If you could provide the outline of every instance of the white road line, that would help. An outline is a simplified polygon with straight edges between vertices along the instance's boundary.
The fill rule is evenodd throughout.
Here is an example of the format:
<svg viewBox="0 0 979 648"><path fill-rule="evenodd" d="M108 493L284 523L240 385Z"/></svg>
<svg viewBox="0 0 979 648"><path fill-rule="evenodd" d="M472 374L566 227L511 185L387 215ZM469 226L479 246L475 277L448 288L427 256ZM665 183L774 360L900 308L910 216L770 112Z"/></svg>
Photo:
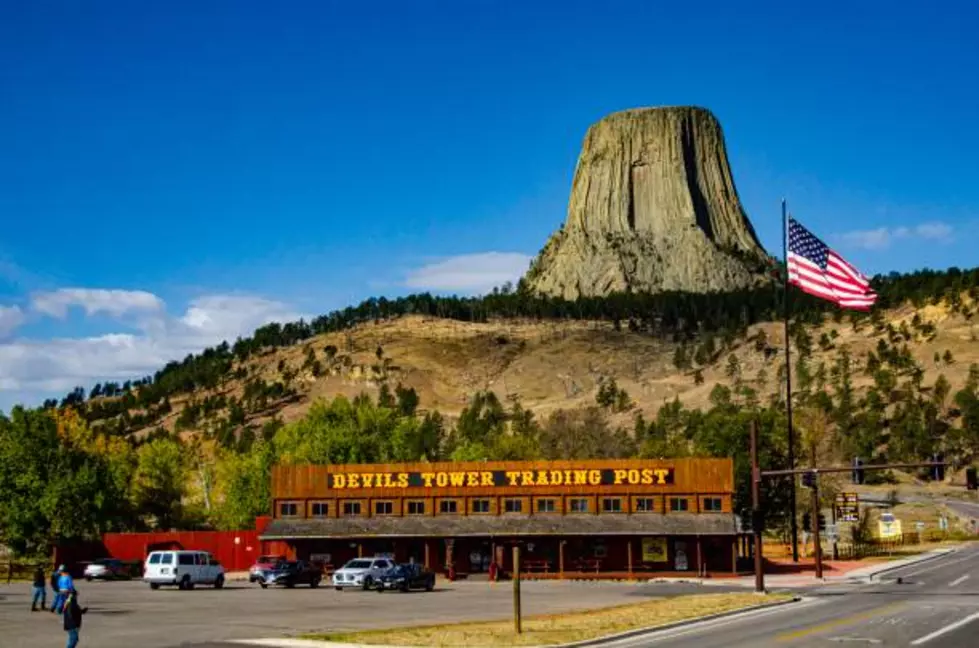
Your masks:
<svg viewBox="0 0 979 648"><path fill-rule="evenodd" d="M955 587L971 577L967 574L951 582L948 586L951 587Z"/></svg>
<svg viewBox="0 0 979 648"><path fill-rule="evenodd" d="M979 619L979 613L975 613L960 620L944 627L934 632L915 640L910 643L911 646L915 646L920 645L960 628L975 620Z"/></svg>

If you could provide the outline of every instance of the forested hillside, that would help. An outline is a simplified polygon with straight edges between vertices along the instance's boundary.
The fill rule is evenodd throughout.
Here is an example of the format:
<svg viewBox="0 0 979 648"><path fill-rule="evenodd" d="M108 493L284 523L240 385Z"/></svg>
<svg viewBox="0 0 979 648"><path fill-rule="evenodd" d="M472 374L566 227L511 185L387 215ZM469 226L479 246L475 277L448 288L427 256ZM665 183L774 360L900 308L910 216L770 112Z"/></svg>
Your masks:
<svg viewBox="0 0 979 648"><path fill-rule="evenodd" d="M124 384L100 384L35 409L18 408L0 419L0 541L23 553L42 552L59 538L89 537L110 529L247 526L268 509L268 471L275 462L351 462L513 458L664 457L694 454L733 456L744 478L747 421L759 420L767 465L785 465L784 369L781 291L775 287L722 295L630 294L572 301L543 299L506 287L482 298L439 298L428 295L374 300L306 322L274 324L161 369L156 375ZM856 454L868 461L929 459L938 451L960 466L979 455L979 347L972 327L979 304L979 270L952 270L875 278L880 304L872 313L844 313L798 293L791 293L794 402L802 455L814 448L823 461L846 462ZM775 491L766 501L775 519L785 514L784 492Z"/></svg>

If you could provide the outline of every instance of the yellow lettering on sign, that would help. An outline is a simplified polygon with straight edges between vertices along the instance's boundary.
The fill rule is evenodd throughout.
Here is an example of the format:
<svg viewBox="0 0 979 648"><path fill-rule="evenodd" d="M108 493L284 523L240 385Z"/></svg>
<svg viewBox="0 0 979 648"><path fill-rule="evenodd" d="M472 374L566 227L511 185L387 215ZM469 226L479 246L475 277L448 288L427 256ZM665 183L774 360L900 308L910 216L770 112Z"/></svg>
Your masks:
<svg viewBox="0 0 979 648"><path fill-rule="evenodd" d="M623 483L626 478L627 474L627 470L620 470L614 470L614 484L618 485Z"/></svg>
<svg viewBox="0 0 979 648"><path fill-rule="evenodd" d="M556 470L552 470L554 471L550 471L549 477L550 485L555 486L559 486L564 483L563 478L563 472Z"/></svg>
<svg viewBox="0 0 979 648"><path fill-rule="evenodd" d="M475 487L479 485L479 473L475 472L467 472L466 475L466 487Z"/></svg>
<svg viewBox="0 0 979 648"><path fill-rule="evenodd" d="M448 484L449 478L447 473L441 472L436 474L436 483L438 487L446 487Z"/></svg>
<svg viewBox="0 0 979 648"><path fill-rule="evenodd" d="M535 485L534 477L534 473L531 471L524 471L521 473L522 483L523 486L531 486Z"/></svg>
<svg viewBox="0 0 979 648"><path fill-rule="evenodd" d="M651 469L643 469L641 472L641 476L640 483L644 485L649 485L653 483L653 473Z"/></svg>
<svg viewBox="0 0 979 648"><path fill-rule="evenodd" d="M660 485L667 483L667 477L670 473L670 469L654 469L653 471L657 478L656 483Z"/></svg>
<svg viewBox="0 0 979 648"><path fill-rule="evenodd" d="M506 477L509 486L516 486L518 480L520 476L520 472L516 471L506 471Z"/></svg>
<svg viewBox="0 0 979 648"><path fill-rule="evenodd" d="M461 472L453 472L449 474L450 484L455 487L461 487L465 485L466 474Z"/></svg>
<svg viewBox="0 0 979 648"><path fill-rule="evenodd" d="M572 471L565 469L563 477L563 485L572 485Z"/></svg>
<svg viewBox="0 0 979 648"><path fill-rule="evenodd" d="M409 477L407 473L399 473L397 483L398 487L403 488L407 488L409 484Z"/></svg>
<svg viewBox="0 0 979 648"><path fill-rule="evenodd" d="M371 488L374 484L374 478L380 475L365 473L360 475L361 480L363 488Z"/></svg>
<svg viewBox="0 0 979 648"><path fill-rule="evenodd" d="M342 489L346 487L346 476L342 474L335 474L333 478L334 484L333 484L335 489Z"/></svg>
<svg viewBox="0 0 979 648"><path fill-rule="evenodd" d="M360 486L359 479L359 475L355 473L351 473L347 476L348 480L348 488L359 488Z"/></svg>
<svg viewBox="0 0 979 648"><path fill-rule="evenodd" d="M550 485L548 479L548 473L545 471L538 471L536 479L536 485Z"/></svg>
<svg viewBox="0 0 979 648"><path fill-rule="evenodd" d="M421 477L423 481L424 487L428 488L432 487L432 483L435 478L435 473L421 473ZM407 475L405 475L406 479L407 482Z"/></svg>
<svg viewBox="0 0 979 648"><path fill-rule="evenodd" d="M588 470L588 481L589 485L600 485L601 481L601 470Z"/></svg>
<svg viewBox="0 0 979 648"><path fill-rule="evenodd" d="M490 487L494 486L494 481L492 472L485 471L480 473L480 485L486 487Z"/></svg>
<svg viewBox="0 0 979 648"><path fill-rule="evenodd" d="M588 484L588 471L584 470L574 470L574 485L584 485Z"/></svg>
<svg viewBox="0 0 979 648"><path fill-rule="evenodd" d="M635 469L630 469L628 472L628 482L632 485L639 484L640 478L639 470Z"/></svg>

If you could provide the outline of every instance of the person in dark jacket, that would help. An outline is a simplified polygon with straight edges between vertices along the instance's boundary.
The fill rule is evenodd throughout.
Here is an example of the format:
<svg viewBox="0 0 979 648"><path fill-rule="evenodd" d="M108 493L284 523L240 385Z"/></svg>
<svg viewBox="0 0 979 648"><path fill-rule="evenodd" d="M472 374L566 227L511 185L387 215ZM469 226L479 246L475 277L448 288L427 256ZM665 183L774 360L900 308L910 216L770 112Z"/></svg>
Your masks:
<svg viewBox="0 0 979 648"><path fill-rule="evenodd" d="M58 583L60 576L60 570L56 567L50 576L50 584L52 591L53 598L51 610L52 614L57 612L58 602Z"/></svg>
<svg viewBox="0 0 979 648"><path fill-rule="evenodd" d="M87 607L81 607L78 600L78 592L73 587L68 593L64 604L63 613L63 625L64 629L68 634L66 648L74 648L78 645L79 639L79 633L82 623L82 616L89 611Z"/></svg>
<svg viewBox="0 0 979 648"><path fill-rule="evenodd" d="M31 612L37 611L37 604L40 600L40 608L43 612L46 608L46 590L47 580L43 568L39 565L34 572L33 580L32 601Z"/></svg>

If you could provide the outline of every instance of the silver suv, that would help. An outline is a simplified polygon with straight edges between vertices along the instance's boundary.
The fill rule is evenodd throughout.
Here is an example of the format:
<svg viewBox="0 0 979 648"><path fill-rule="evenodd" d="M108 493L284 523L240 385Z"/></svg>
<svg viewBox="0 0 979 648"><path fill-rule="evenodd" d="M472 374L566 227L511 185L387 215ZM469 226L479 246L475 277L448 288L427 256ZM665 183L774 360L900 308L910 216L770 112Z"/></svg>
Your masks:
<svg viewBox="0 0 979 648"><path fill-rule="evenodd" d="M356 587L368 590L372 588L379 577L384 572L394 566L394 560L382 557L375 557L371 558L359 558L350 560L341 568L335 571L332 577L333 584L336 590L341 590L346 587Z"/></svg>

